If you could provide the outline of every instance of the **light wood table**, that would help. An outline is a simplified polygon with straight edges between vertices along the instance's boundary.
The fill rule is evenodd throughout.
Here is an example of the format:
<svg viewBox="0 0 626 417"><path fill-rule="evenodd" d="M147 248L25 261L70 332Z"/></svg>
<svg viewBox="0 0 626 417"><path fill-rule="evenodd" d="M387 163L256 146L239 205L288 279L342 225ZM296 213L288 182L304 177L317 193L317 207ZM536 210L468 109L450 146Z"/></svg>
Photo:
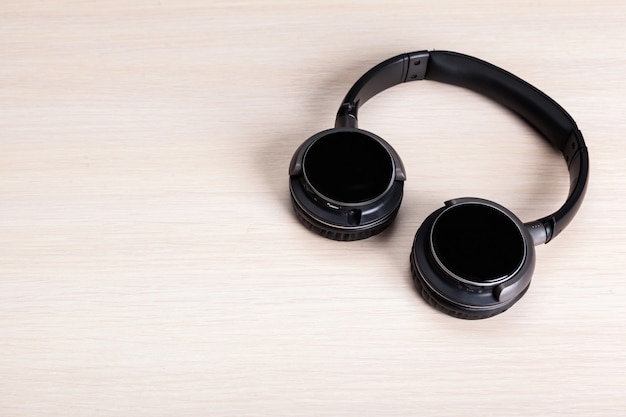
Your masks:
<svg viewBox="0 0 626 417"><path fill-rule="evenodd" d="M36 416L623 416L626 408L626 75L626 4L622 1L449 1L427 2L393 1L68 1L4 0L0 12L0 416ZM488 320L463 322L429 308L412 287L408 258L414 234L423 219L449 198L472 196L495 199L527 222L560 207L569 183L563 161L528 126L504 109L469 91L428 81L392 88L363 107L359 125L387 139L402 156L408 172L403 206L391 230L371 239L346 244L319 238L299 225L290 206L287 169L292 153L309 135L332 126L338 105L352 83L371 66L395 54L424 49L453 50L482 58L522 77L561 103L578 122L590 149L592 171L587 197L579 214L563 235L537 250L537 267L529 293L508 312Z"/></svg>

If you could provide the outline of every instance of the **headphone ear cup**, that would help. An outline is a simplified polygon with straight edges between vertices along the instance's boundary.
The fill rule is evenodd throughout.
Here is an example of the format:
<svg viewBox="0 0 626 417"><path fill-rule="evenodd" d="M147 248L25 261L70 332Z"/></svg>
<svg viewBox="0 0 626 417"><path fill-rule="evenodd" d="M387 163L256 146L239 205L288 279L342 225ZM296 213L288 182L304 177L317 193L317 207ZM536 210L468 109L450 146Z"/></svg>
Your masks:
<svg viewBox="0 0 626 417"><path fill-rule="evenodd" d="M487 200L471 198L448 201L444 207L429 215L418 230L411 250L410 262L414 284L418 292L430 305L451 316L464 319L482 319L494 316L507 310L523 296L529 287L535 261L533 240L523 223L512 213L503 207Z"/></svg>
<svg viewBox="0 0 626 417"><path fill-rule="evenodd" d="M350 241L368 238L385 230L394 220L398 212L402 198L405 175L401 160L388 143L372 133L354 128L335 128L316 134L301 145L292 158L289 181L292 204L298 220L308 229L323 237L341 241Z"/></svg>

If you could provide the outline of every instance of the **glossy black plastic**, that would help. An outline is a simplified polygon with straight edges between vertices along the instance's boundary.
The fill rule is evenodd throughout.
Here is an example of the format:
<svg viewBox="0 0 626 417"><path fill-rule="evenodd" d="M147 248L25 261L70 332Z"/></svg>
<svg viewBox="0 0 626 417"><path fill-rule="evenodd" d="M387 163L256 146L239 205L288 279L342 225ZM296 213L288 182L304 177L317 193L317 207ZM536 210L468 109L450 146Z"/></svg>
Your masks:
<svg viewBox="0 0 626 417"><path fill-rule="evenodd" d="M523 234L520 227L503 211L486 204L457 204L439 214L433 224L430 234L430 251L433 258L443 271L456 280L467 282L471 285L488 285L506 279L519 269L525 256L525 247Z"/></svg>

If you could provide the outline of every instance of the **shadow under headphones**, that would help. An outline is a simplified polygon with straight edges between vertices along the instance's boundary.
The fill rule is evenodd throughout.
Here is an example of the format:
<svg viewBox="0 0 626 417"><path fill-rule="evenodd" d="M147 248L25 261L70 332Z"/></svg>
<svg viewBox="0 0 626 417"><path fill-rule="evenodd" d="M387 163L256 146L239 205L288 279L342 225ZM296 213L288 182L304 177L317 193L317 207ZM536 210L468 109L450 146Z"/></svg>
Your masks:
<svg viewBox="0 0 626 417"><path fill-rule="evenodd" d="M380 92L400 83L423 79L437 81L470 89L491 99L510 109L524 119L562 153L569 171L570 187L566 201L556 212L535 221L524 223L503 206L487 200L476 198L460 198L447 201L443 206L426 218L416 234L410 256L411 268L416 289L429 304L449 315L465 319L482 319L502 313L519 300L528 289L535 264L535 245L547 243L561 232L572 220L582 203L588 181L589 157L583 137L571 116L558 104L542 92L509 72L474 57L447 51L419 51L393 57L377 65L363 75L349 90L338 111L334 128L313 135L296 150L289 167L291 199L298 219L309 229L327 238L344 241L363 239L378 234L391 224L399 210L406 176L402 161L392 147L379 136L357 128L357 112L361 105Z"/></svg>

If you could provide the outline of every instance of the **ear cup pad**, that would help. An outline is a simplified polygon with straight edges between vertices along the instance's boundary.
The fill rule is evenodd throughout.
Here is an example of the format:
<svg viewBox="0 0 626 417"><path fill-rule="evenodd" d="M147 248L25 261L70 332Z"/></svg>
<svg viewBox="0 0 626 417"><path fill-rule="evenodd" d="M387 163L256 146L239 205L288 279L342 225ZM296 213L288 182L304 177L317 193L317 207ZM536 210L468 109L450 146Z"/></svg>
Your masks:
<svg viewBox="0 0 626 417"><path fill-rule="evenodd" d="M368 228L361 230L340 229L324 224L317 220L302 209L292 196L291 200L297 219L309 230L321 236L332 240L343 241L354 241L368 238L380 233L386 229L394 220L399 210L399 205L387 219L374 227Z"/></svg>
<svg viewBox="0 0 626 417"><path fill-rule="evenodd" d="M411 252L410 261L414 285L424 300L437 309L451 316L464 319L483 319L505 312L527 292L534 267L534 248L531 237L522 222L505 208L487 200L467 198L451 201L428 217L417 232Z"/></svg>
<svg viewBox="0 0 626 417"><path fill-rule="evenodd" d="M527 286L519 296L513 302L502 307L486 311L463 309L449 302L434 292L424 281L417 269L412 257L411 258L411 270L414 284L417 291L427 303L436 309L450 316L462 319L471 320L475 320L489 318L504 312L516 302L525 294L529 287Z"/></svg>

